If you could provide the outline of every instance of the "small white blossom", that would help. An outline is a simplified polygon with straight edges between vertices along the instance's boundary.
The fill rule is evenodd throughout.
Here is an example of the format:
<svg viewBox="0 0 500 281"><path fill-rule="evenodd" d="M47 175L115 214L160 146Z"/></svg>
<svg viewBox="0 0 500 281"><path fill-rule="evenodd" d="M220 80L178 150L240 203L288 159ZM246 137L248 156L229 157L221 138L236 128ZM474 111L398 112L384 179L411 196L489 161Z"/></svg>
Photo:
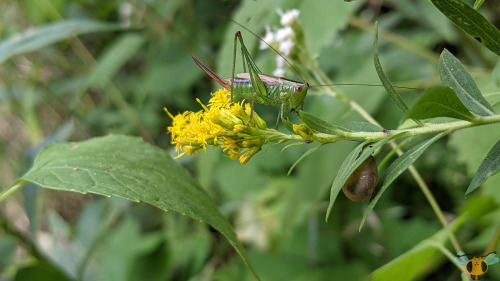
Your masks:
<svg viewBox="0 0 500 281"><path fill-rule="evenodd" d="M278 55L277 57L276 55L276 64L278 68L280 68L284 66L285 62L285 60L283 59L284 58Z"/></svg>
<svg viewBox="0 0 500 281"><path fill-rule="evenodd" d="M273 72L273 76L280 77L284 77L285 73L284 69L282 68L276 68Z"/></svg>
<svg viewBox="0 0 500 281"><path fill-rule="evenodd" d="M275 35L276 41L281 42L282 42L287 39L289 39L294 37L294 32L292 28L290 27L285 27L277 30Z"/></svg>
<svg viewBox="0 0 500 281"><path fill-rule="evenodd" d="M129 27L131 23L131 18L133 10L133 6L131 3L127 2L123 2L119 7L119 11L120 19L122 26L127 27Z"/></svg>
<svg viewBox="0 0 500 281"><path fill-rule="evenodd" d="M300 11L296 9L293 9L288 11L284 13L281 9L278 9L278 13L281 17L280 23L284 26L291 26L297 19L300 13Z"/></svg>
<svg viewBox="0 0 500 281"><path fill-rule="evenodd" d="M269 48L270 47L266 44L274 44L276 41L276 34L272 32L269 26L266 26L266 34L260 43L260 47L259 47L261 50Z"/></svg>
<svg viewBox="0 0 500 281"><path fill-rule="evenodd" d="M294 44L293 40L289 39L286 40L280 43L279 47L279 51L285 55L289 56L292 50L293 50Z"/></svg>

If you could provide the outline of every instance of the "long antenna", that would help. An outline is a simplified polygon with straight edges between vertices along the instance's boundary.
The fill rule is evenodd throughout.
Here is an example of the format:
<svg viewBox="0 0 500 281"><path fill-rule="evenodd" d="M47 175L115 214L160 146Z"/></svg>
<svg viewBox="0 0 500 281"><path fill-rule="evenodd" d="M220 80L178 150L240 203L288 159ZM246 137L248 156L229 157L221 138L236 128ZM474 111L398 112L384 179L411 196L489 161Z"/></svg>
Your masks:
<svg viewBox="0 0 500 281"><path fill-rule="evenodd" d="M384 85L377 84L373 84L357 83L332 83L334 84L329 84L313 85L308 88L313 88L327 86L357 86L376 87L380 87ZM395 88L405 89L414 90L418 90L422 91L426 89L410 87L402 86L392 86Z"/></svg>
<svg viewBox="0 0 500 281"><path fill-rule="evenodd" d="M251 30L246 27L238 22L232 19L230 19L231 21L253 35L265 44L283 59L299 76L304 84L308 84L295 66L284 56L277 50L262 38ZM358 86L377 87L381 87L384 85L376 84L366 84L346 83L332 83L334 84L329 84L315 85L309 86L309 88L313 88L327 86ZM394 88L414 90L418 90L422 91L426 89L409 87L399 86L393 86Z"/></svg>

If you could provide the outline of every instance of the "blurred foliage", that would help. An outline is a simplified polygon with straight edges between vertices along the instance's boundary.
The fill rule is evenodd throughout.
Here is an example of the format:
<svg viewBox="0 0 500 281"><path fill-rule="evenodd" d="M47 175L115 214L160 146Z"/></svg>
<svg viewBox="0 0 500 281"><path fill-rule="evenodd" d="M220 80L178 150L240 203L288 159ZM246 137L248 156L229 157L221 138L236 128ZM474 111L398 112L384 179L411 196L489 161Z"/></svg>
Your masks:
<svg viewBox="0 0 500 281"><path fill-rule="evenodd" d="M317 55L320 67L337 83L380 83L372 61L373 21L379 20L379 55L387 75L394 84L428 89L439 84L437 60L445 47L466 65L483 93L498 93L498 57L455 26L429 2L404 0L343 2L339 0L211 1L196 0L96 1L0 0L3 11L0 20L0 41L58 21L83 19L120 24L119 30L83 34L8 59L0 67L0 187L10 186L31 166L39 149L57 140L80 140L114 133L136 135L175 154L165 128L170 121L161 108L166 105L172 113L201 109L195 98L207 102L214 83L192 62L191 55L196 55L222 77L230 77L233 55L234 32L239 29L230 18L262 36L266 26L279 25L278 10L299 9L306 43L310 52ZM412 177L405 172L386 190L360 233L358 227L367 203L354 203L341 195L334 206L328 224L324 222L331 184L344 159L356 144L346 142L322 146L298 165L290 176L286 176L288 169L309 147L302 146L280 151L284 146L271 146L243 165L222 156L219 150L210 149L196 157L178 159L197 179L217 203L221 211L233 224L262 280L364 280L371 272L374 280L393 280L382 273L401 256L405 266L417 269L410 280L458 280L461 272L439 252L434 252L428 241L439 239L450 249L442 235L441 226ZM255 280L248 268L223 236L208 226L173 212L164 212L143 203L133 203L120 199L45 190L29 184L23 191L2 203L0 242L0 275L4 280L35 280L33 276L46 276L48 280ZM483 253L500 222L500 174L492 177L465 199L463 194L487 153L500 138L500 126L491 125L459 131L433 144L415 164L450 220L463 215L465 220L455 233L466 253ZM389 100L383 88L340 87L343 93L360 104L386 128L396 128L401 120L401 111ZM364 120L343 102L320 91L310 90L304 110L334 123ZM275 54L270 50L258 51L259 39L242 29L247 47L264 73L271 73L275 67ZM500 27L500 7L495 0L486 0L478 10L496 27ZM271 106L257 106L255 111L273 125L278 109ZM485 280L500 280L500 266L491 266ZM406 104L413 104L420 94L415 91L402 91ZM494 94L485 97L498 112L500 106ZM35 242L15 240L21 236L14 228ZM286 76L296 80L297 75L289 71ZM31 244L40 252L29 251ZM299 64L301 74L308 70Z"/></svg>

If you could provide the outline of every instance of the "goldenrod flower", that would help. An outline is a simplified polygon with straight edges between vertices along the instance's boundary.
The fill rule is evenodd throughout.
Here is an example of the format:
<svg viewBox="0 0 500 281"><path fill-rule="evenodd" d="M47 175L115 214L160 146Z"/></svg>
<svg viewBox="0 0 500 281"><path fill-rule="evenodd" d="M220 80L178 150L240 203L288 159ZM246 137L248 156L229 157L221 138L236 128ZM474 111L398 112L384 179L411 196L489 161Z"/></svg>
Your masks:
<svg viewBox="0 0 500 281"><path fill-rule="evenodd" d="M239 159L240 163L247 163L253 155L257 153L266 142L267 137L280 133L274 130L267 129L266 123L254 112L252 112L251 106L243 101L237 103L233 103L230 98L230 92L224 89L213 93L207 107L198 100L203 110L196 112L187 111L174 117L166 108L164 109L173 121L171 126L167 128L172 136L172 144L176 144L176 150L179 154L178 157L185 155L194 155L202 149L205 150L207 145L212 147L221 146L224 152L232 159Z"/></svg>

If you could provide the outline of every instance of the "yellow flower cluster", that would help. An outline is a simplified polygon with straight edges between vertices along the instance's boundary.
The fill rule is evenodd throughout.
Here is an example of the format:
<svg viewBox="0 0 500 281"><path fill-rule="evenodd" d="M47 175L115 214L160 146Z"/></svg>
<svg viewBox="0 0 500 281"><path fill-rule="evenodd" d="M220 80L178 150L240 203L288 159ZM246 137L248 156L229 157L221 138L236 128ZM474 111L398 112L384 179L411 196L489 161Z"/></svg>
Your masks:
<svg viewBox="0 0 500 281"><path fill-rule="evenodd" d="M167 128L172 136L172 144L176 144L176 150L179 154L176 158L186 155L194 155L202 149L206 150L206 145L215 147L220 145L231 159L239 159L239 163L247 163L252 156L260 150L265 141L267 129L266 123L254 112L249 104L242 101L234 104L231 100L229 91L222 89L213 94L207 106L198 101L204 109L197 112L187 111L174 117L166 108L164 109L173 121L172 126Z"/></svg>

